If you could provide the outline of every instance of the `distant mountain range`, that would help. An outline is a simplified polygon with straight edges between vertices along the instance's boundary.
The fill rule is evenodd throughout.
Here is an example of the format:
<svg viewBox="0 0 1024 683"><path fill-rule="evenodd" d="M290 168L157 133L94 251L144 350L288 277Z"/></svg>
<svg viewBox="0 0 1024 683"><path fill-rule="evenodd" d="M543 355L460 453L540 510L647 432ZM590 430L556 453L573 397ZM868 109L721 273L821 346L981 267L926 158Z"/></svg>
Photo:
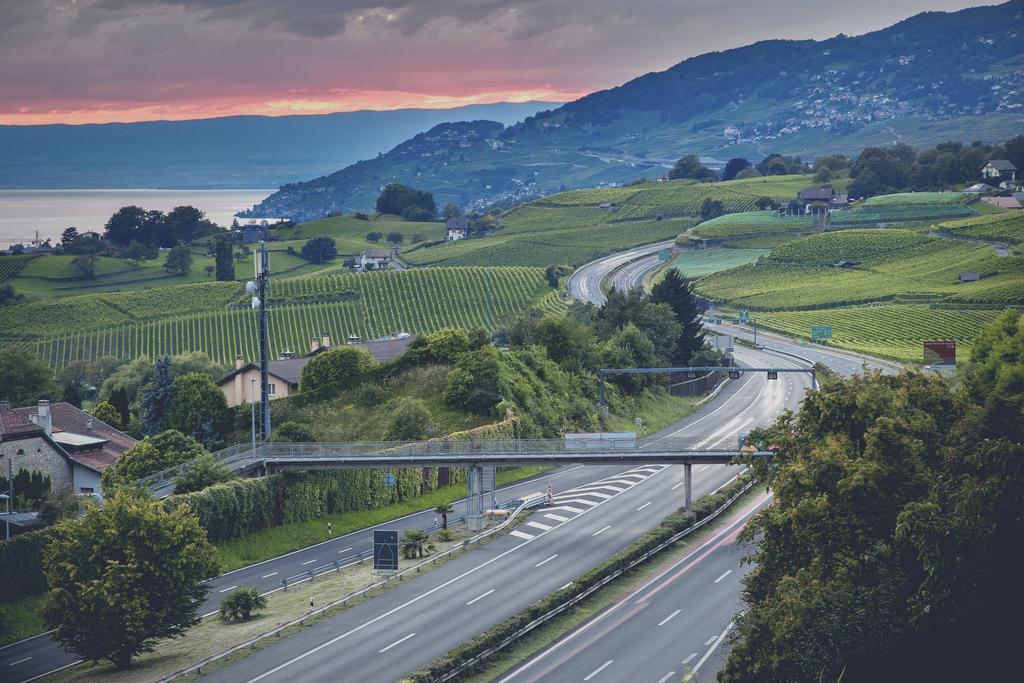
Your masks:
<svg viewBox="0 0 1024 683"><path fill-rule="evenodd" d="M529 118L513 127L485 120L437 126L402 143L377 158L364 160L324 177L285 186L254 209L254 214L309 219L339 210L371 209L382 184L401 181L433 192L440 205L451 200L467 208L518 201L564 188L591 187L659 175L684 153L700 153L711 165L739 155L755 160L774 152L812 157L835 152L854 154L866 146L902 142L930 146L947 139L1001 141L1024 131L1024 0L948 13L928 11L878 31L851 38L842 34L827 40L773 40L690 58L663 72L652 73Z"/></svg>
<svg viewBox="0 0 1024 683"><path fill-rule="evenodd" d="M272 188L334 171L362 159L372 158L408 138L443 122L468 121L485 117L508 125L561 103L532 102L487 104L448 109L408 109L274 117L238 116L196 120L78 125L0 126L0 189L55 188Z"/></svg>

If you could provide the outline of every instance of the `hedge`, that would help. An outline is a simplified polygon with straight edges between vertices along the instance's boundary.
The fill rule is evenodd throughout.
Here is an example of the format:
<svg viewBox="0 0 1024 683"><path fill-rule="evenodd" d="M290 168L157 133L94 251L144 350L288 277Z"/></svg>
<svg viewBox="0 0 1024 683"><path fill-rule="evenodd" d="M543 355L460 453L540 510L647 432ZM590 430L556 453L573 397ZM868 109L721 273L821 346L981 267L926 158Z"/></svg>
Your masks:
<svg viewBox="0 0 1024 683"><path fill-rule="evenodd" d="M404 468L392 471L396 474L396 489L390 490L383 485L383 470L343 470L323 472L282 473L255 479L240 479L212 486L197 492L167 497L164 504L172 509L187 503L198 517L212 542L221 542L273 526L319 518L332 513L373 509L409 499L438 487L438 470L431 468ZM0 543L0 600L8 601L47 590L42 563L43 550L52 538L52 529L26 533ZM508 413L503 421L431 440L435 442L475 440L518 439L519 419ZM465 468L449 468L448 484L465 483Z"/></svg>
<svg viewBox="0 0 1024 683"><path fill-rule="evenodd" d="M650 550L665 542L677 533L708 517L742 489L748 482L747 477L741 477L713 494L703 497L694 503L690 512L680 510L666 517L658 527L648 532L632 544L574 580L571 585L547 596L523 609L476 637L451 650L412 674L407 680L416 683L428 683L463 665L508 638L527 625L585 591L616 571L624 568ZM478 663L463 673L468 673L483 666Z"/></svg>

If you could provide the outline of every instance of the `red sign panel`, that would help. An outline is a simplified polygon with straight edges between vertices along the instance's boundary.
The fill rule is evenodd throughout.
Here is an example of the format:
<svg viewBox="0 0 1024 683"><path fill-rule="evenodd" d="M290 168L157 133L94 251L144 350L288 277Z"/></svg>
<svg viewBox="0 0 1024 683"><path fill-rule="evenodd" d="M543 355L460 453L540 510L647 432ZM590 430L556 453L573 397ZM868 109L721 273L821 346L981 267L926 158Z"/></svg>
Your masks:
<svg viewBox="0 0 1024 683"><path fill-rule="evenodd" d="M924 363L927 365L956 365L956 341L926 341L923 343L924 349Z"/></svg>

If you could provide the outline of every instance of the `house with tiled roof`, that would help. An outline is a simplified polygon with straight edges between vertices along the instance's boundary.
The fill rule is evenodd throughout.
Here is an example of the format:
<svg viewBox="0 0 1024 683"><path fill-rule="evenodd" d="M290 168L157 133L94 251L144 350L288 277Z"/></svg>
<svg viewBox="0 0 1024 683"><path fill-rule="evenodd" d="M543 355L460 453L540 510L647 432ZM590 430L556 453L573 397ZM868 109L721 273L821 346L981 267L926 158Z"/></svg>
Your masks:
<svg viewBox="0 0 1024 683"><path fill-rule="evenodd" d="M36 405L16 408L0 403L0 470L6 472L9 464L11 471L16 474L21 468L31 472L37 471L51 479L51 489L70 488L80 494L100 494L100 474L136 443L135 439L66 402L52 404L42 399Z"/></svg>

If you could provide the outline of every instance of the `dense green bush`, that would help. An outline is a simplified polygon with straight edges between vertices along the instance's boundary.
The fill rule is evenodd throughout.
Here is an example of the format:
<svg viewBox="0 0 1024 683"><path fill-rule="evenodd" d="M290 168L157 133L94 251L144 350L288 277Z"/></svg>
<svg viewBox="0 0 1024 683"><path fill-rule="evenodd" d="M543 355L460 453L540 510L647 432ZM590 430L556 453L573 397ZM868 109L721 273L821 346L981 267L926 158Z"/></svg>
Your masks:
<svg viewBox="0 0 1024 683"><path fill-rule="evenodd" d="M43 552L53 538L52 527L41 530L22 534L0 543L0 600L9 601L29 595L40 593L48 589L43 571Z"/></svg>

